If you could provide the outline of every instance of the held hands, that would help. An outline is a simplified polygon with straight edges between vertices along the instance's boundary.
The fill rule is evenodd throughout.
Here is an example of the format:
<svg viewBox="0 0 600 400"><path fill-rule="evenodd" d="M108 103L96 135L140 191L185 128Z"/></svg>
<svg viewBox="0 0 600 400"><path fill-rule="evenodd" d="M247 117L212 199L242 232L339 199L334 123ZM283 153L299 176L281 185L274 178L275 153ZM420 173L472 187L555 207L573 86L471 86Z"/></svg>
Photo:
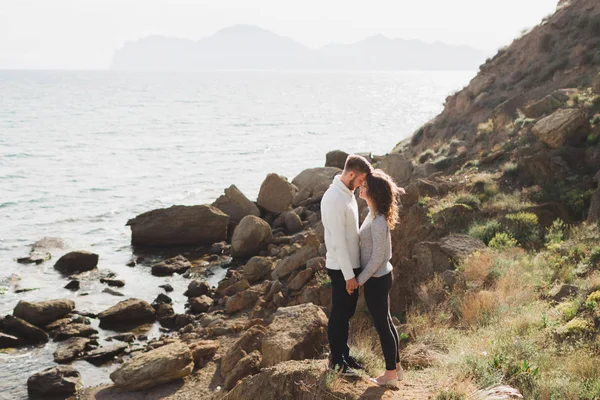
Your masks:
<svg viewBox="0 0 600 400"><path fill-rule="evenodd" d="M358 287L359 286L357 281L355 277L352 278L346 281L346 289L348 293L348 294L352 294Z"/></svg>

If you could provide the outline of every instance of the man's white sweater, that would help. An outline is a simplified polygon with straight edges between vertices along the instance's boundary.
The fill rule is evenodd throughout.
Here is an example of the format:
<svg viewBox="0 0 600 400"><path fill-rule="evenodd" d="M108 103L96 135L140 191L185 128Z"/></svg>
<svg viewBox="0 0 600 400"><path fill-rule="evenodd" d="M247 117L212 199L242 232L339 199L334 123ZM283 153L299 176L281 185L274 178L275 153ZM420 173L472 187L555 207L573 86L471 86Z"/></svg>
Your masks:
<svg viewBox="0 0 600 400"><path fill-rule="evenodd" d="M353 269L360 268L359 220L358 215L358 206L353 192L340 180L340 176L336 176L329 188L323 196L321 203L321 214L327 251L326 258L326 268L333 270L341 270L346 281L355 277Z"/></svg>

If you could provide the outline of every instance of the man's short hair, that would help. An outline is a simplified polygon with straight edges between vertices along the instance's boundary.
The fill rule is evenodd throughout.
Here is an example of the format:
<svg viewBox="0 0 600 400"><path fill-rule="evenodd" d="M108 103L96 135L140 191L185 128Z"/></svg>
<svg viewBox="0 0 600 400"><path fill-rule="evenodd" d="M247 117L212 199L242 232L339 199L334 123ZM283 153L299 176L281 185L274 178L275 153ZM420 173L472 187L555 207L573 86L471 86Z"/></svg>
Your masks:
<svg viewBox="0 0 600 400"><path fill-rule="evenodd" d="M363 173L368 174L372 172L373 168L369 162L363 157L359 155L349 155L347 158L345 163L344 172L348 172L352 171L356 173Z"/></svg>

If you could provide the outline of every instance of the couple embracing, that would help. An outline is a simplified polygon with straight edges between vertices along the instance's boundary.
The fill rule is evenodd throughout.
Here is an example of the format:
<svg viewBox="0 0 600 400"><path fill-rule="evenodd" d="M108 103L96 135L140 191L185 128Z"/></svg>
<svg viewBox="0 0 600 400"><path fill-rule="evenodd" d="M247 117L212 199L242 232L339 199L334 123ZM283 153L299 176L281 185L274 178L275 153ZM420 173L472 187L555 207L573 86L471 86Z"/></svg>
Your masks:
<svg viewBox="0 0 600 400"><path fill-rule="evenodd" d="M366 158L351 154L347 159L343 173L335 177L331 185L322 198L321 205L322 220L325 232L326 256L326 267L332 283L332 305L328 329L330 356L329 367L344 375L355 375L355 370L364 368L350 355L348 343L350 320L354 314L359 296L359 288L363 288L366 303L381 342L386 368L385 373L370 380L381 386L395 386L402 375L399 352L399 338L390 314L389 293L392 286L391 243L391 232L398 221L398 195L404 191L396 185L391 177L381 170L374 170ZM368 203L369 213L360 227L357 202L353 192L360 189L360 197Z"/></svg>

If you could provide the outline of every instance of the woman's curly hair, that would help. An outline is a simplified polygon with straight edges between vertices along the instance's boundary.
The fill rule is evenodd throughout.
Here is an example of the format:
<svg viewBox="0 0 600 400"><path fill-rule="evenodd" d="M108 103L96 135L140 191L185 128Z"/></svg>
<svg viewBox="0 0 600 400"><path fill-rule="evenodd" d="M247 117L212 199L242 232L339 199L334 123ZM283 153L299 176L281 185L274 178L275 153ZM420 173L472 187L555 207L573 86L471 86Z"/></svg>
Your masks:
<svg viewBox="0 0 600 400"><path fill-rule="evenodd" d="M369 197L371 198L375 213L381 213L385 218L390 229L393 230L396 226L399 220L399 196L405 193L404 189L397 186L392 177L380 169L375 169L372 173L367 175L366 182Z"/></svg>

